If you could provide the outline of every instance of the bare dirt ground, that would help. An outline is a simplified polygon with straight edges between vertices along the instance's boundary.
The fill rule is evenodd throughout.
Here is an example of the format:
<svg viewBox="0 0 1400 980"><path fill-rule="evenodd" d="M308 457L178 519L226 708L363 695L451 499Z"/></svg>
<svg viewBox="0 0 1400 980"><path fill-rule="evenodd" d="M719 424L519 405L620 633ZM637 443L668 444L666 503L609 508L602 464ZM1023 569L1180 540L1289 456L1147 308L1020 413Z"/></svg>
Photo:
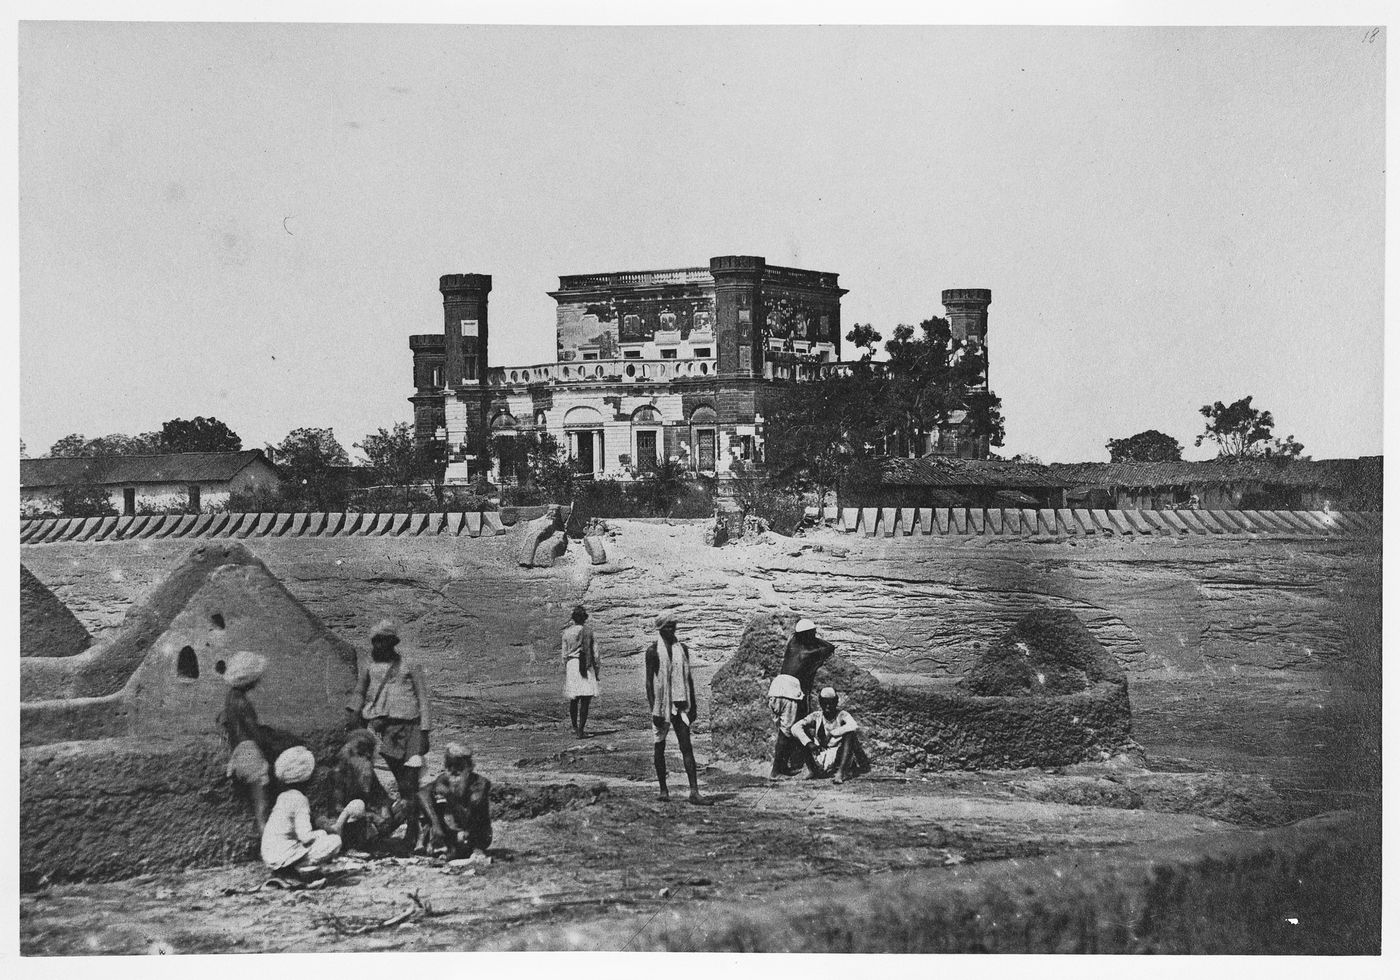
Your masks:
<svg viewBox="0 0 1400 980"><path fill-rule="evenodd" d="M713 761L702 711L696 744L707 807L684 803L684 775L671 745L671 803L656 800L639 653L654 608L681 608L701 652L696 679L702 700L750 611L791 602L814 604L812 589L828 589L832 635L866 664L904 671L906 634L947 646L933 630L962 629L961 645L992 636L1016 610L997 605L981 620L967 618L982 596L1017 590L1098 588L1091 600L1134 612L1133 626L1161 650L1129 675L1136 737L1157 772L1262 777L1274 788L1266 825L1379 800L1377 728L1355 710L1372 705L1336 671L1223 667L1224 653L1207 662L1181 623L1200 617L1202 587L1137 595L1159 569L1157 553L1120 547L1126 564L1102 573L1086 563L1068 588L1058 565L1035 555L978 572L989 560L911 551L897 582L884 558L894 545L841 539L851 558L789 556L790 547L697 549L698 528L637 524L609 546L620 558L597 571L577 559L555 569L515 570L513 537L459 542L300 541L258 545L270 568L321 619L345 636L361 636L386 608L403 621L432 681L436 715L432 761L453 738L473 746L478 768L496 784L492 864L465 870L418 859L382 859L344 870L321 891L256 890L266 877L258 864L178 871L112 883L58 885L20 896L20 940L25 954L586 948L647 949L668 925L720 913L743 901L790 908L814 883L838 895L907 871L950 878L980 867L1014 881L1017 862L1042 855L1081 854L1096 862L1131 861L1135 844L1194 839L1229 826L1207 807L1124 808L1072 805L1035 799L1034 784L1067 779L1037 770L996 773L901 774L884 769L840 786L797 779L769 782L764 767ZM118 622L126 607L188 550L180 543L143 542L104 550L54 546L31 549L26 559L96 635ZM591 739L574 740L558 689L557 623L577 600L595 610L604 646L603 692L590 719ZM1228 603L1202 622L1231 624L1239 662L1274 663L1276 608L1244 618ZM949 598L945 582L975 573L988 578ZM1290 585L1278 608L1306 606L1312 593ZM1331 606L1318 605L1316 633L1344 616ZM893 631L895 614L930 616ZM1181 577L1198 566L1173 559ZM865 578L850 572L860 559L869 566Z"/></svg>
<svg viewBox="0 0 1400 980"><path fill-rule="evenodd" d="M700 777L709 806L684 803L679 758L671 751L673 801L657 801L640 692L599 699L587 741L572 738L560 702L540 696L475 695L451 683L446 664L438 664L442 713L435 746L455 737L474 745L480 770L494 779L499 797L491 865L465 870L422 859L381 859L337 875L323 891L253 891L266 877L256 864L149 876L117 883L56 886L21 898L21 945L26 954L265 951L459 950L518 946L632 948L646 944L646 931L748 899L780 902L795 883L822 879L836 885L909 869L943 869L1075 850L1109 859L1125 845L1187 838L1229 826L1206 816L1043 803L1025 798L1019 790L1040 771L972 774L878 774L842 785L793 779L772 783L755 767L705 766ZM1268 773L1299 791L1289 797L1298 815L1341 805L1319 763L1333 728L1324 709L1328 692L1300 679L1287 691L1259 689L1281 681L1238 679L1185 683L1179 678L1140 686L1137 730L1151 757L1174 769ZM703 733L696 743L702 767L710 754Z"/></svg>

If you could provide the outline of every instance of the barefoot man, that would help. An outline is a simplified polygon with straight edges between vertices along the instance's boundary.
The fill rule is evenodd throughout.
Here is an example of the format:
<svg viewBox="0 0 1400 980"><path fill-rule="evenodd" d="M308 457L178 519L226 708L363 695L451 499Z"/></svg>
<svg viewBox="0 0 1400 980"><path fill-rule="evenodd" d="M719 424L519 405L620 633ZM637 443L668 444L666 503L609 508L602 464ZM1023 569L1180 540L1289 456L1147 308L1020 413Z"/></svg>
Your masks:
<svg viewBox="0 0 1400 980"><path fill-rule="evenodd" d="M665 754L665 745L668 732L674 727L690 789L690 802L700 804L696 767L690 735L690 730L698 712L688 648L676 636L678 620L673 613L663 613L656 618L658 637L647 646L645 654L646 689L651 711L654 734L654 764L659 784L659 798L669 800Z"/></svg>
<svg viewBox="0 0 1400 980"><path fill-rule="evenodd" d="M817 637L815 623L808 618L798 620L794 635L787 644L781 672L770 684L768 699L777 733L777 742L770 778L791 774L801 768L792 761L797 741L790 735L793 724L808 714L809 699L817 670L828 660L834 651L832 644Z"/></svg>

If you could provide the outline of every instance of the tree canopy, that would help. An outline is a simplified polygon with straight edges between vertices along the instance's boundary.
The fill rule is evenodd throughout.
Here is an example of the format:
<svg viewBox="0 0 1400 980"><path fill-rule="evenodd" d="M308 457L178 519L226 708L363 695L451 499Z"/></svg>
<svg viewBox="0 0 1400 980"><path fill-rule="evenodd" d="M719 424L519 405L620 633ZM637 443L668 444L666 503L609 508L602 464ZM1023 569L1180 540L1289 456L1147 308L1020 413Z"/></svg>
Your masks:
<svg viewBox="0 0 1400 980"><path fill-rule="evenodd" d="M1182 446L1175 438L1154 429L1148 429L1128 437L1109 439L1105 445L1110 453L1110 462L1161 462L1181 460Z"/></svg>
<svg viewBox="0 0 1400 980"><path fill-rule="evenodd" d="M165 451L174 453L191 452L234 452L242 449L242 439L224 423L216 418L198 416L189 420L177 418L165 422L162 427L161 438Z"/></svg>
<svg viewBox="0 0 1400 980"><path fill-rule="evenodd" d="M1297 458L1305 447L1290 434L1282 441L1273 436L1275 421L1270 411L1259 410L1252 405L1252 395L1246 396L1228 405L1219 401L1201 407L1199 411L1206 418L1205 431L1196 437L1195 445L1200 446L1206 439L1216 443L1218 448L1217 457L1224 459L1268 457Z"/></svg>
<svg viewBox="0 0 1400 980"><path fill-rule="evenodd" d="M441 499L441 486L444 461L436 443L418 445L413 426L406 422L398 422L390 429L381 428L354 445L364 453L376 484L403 489L407 503L412 486L425 482L431 484L435 496Z"/></svg>
<svg viewBox="0 0 1400 980"><path fill-rule="evenodd" d="M93 457L128 455L153 455L165 452L159 432L148 432L133 436L116 433L89 439L80 433L72 433L57 440L51 447L48 454L50 458Z"/></svg>
<svg viewBox="0 0 1400 980"><path fill-rule="evenodd" d="M285 491L290 503L316 511L343 509L349 494L350 484L345 468L349 463L349 456L329 428L299 428L292 431L276 446L267 446L265 452L287 479Z"/></svg>
<svg viewBox="0 0 1400 980"><path fill-rule="evenodd" d="M927 437L937 429L956 424L964 437L987 438L991 445L1001 446L1005 431L998 396L984 389L987 363L983 347L954 338L947 320L935 316L915 326L899 324L885 344L888 361L874 362L873 353L882 335L867 324L856 324L845 338L864 352L858 360L824 380L794 384L777 395L765 409L765 461L771 474L783 485L826 489L872 477L870 461L877 453L921 451Z"/></svg>
<svg viewBox="0 0 1400 980"><path fill-rule="evenodd" d="M133 455L153 455L165 453L238 451L242 449L242 440L226 424L216 418L197 417L191 420L173 419L163 423L161 431L141 433L135 436L114 433L90 439L80 433L72 433L57 440L46 454L51 458L93 457Z"/></svg>

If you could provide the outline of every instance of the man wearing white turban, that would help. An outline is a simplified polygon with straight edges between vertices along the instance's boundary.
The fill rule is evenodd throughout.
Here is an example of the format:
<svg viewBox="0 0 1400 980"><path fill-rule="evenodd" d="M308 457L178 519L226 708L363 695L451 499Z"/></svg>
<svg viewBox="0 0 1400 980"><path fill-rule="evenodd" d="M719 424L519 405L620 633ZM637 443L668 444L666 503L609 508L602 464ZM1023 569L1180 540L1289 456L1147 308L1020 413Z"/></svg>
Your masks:
<svg viewBox="0 0 1400 980"><path fill-rule="evenodd" d="M256 711L248 695L259 683L266 669L267 657L256 653L241 650L231 658L222 676L229 688L219 721L223 728L231 751L226 774L245 790L251 801L259 833L265 828L268 811L269 759L276 757L275 732L259 723Z"/></svg>
<svg viewBox="0 0 1400 980"><path fill-rule="evenodd" d="M645 650L646 691L650 705L654 734L654 765L659 784L659 798L669 800L665 754L666 736L673 726L690 787L690 803L702 803L698 788L697 770L689 731L698 714L689 650L676 636L678 617L671 613L663 613L655 619L658 635Z"/></svg>
<svg viewBox="0 0 1400 980"><path fill-rule="evenodd" d="M261 841L261 856L269 868L280 878L301 882L323 878L320 866L340 853L342 842L338 835L321 830L313 829L309 802L303 790L315 772L315 759L309 748L298 746L287 750L277 757L274 769L276 777L286 788L280 793L266 824ZM342 822L350 817L350 812L342 813Z"/></svg>

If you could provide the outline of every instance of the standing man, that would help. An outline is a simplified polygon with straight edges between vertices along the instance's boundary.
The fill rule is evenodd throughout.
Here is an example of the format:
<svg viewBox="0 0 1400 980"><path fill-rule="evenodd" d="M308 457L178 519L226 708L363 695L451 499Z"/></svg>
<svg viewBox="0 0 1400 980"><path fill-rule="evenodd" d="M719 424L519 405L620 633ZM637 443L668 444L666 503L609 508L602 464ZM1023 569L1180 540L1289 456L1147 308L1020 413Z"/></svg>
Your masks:
<svg viewBox="0 0 1400 980"><path fill-rule="evenodd" d="M689 802L697 804L702 802L698 789L697 770L690 736L691 728L698 712L688 647L676 638L678 619L673 613L663 613L656 618L658 637L649 644L645 652L646 689L651 711L654 734L654 764L659 784L659 799L668 800L665 748L667 734L673 726L690 787Z"/></svg>
<svg viewBox="0 0 1400 980"><path fill-rule="evenodd" d="M410 852L416 847L419 829L419 779L424 755L428 752L431 722L428 686L422 668L415 664L405 662L396 649L399 642L399 630L390 620L384 619L371 632L371 663L360 673L352 708L352 727L366 727L379 738L380 753L394 777L406 812L405 841Z"/></svg>
<svg viewBox="0 0 1400 980"><path fill-rule="evenodd" d="M793 725L808 713L809 699L817 671L834 653L834 645L816 636L816 623L803 617L796 625L794 634L787 644L781 672L770 684L768 699L777 733L777 742L770 778L793 774L800 767L792 763L796 742L790 733Z"/></svg>

